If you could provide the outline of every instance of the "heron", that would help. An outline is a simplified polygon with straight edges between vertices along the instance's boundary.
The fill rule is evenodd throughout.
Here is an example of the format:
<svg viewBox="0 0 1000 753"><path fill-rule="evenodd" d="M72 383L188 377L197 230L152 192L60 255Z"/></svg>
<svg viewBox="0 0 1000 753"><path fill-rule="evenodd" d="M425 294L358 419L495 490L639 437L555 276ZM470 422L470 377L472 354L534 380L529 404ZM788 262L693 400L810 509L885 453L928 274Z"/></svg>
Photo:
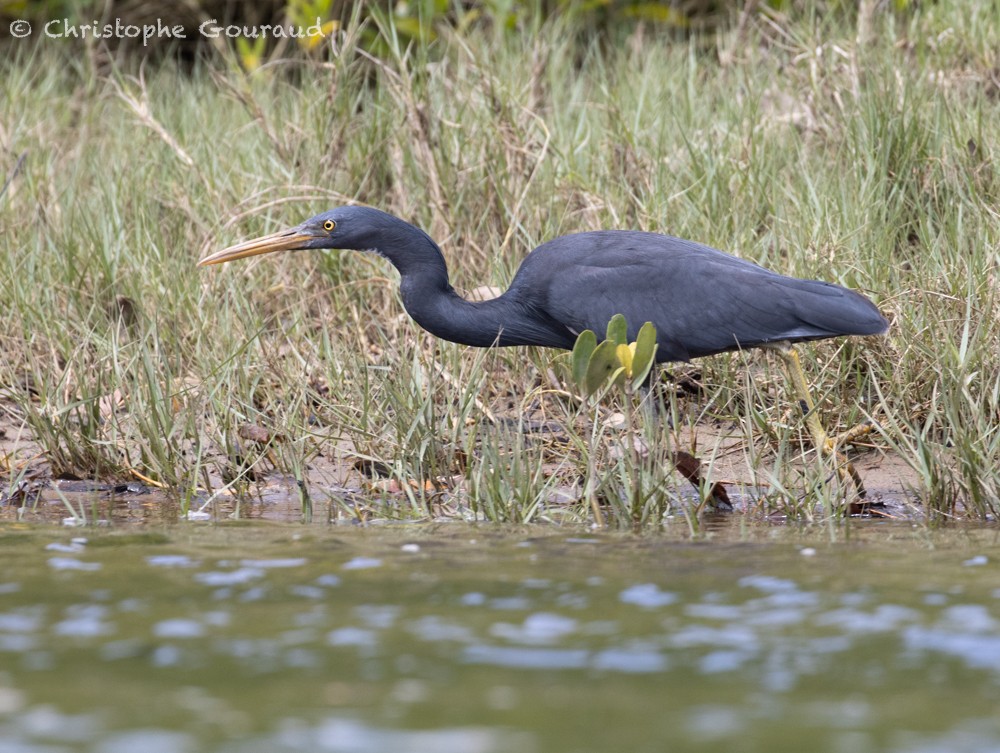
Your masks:
<svg viewBox="0 0 1000 753"><path fill-rule="evenodd" d="M538 346L571 350L582 330L602 331L615 314L625 315L631 341L642 324L652 321L657 333L656 363L680 362L730 351L766 348L776 351L784 362L817 452L835 458L839 476L851 478L860 499L866 492L857 471L836 449L843 442L865 432L865 426L831 439L820 421L794 343L846 336L871 336L887 332L889 322L866 296L833 283L786 276L708 246L664 234L629 230L600 230L564 235L543 243L526 256L503 295L484 301L465 300L451 287L446 261L437 243L423 230L391 214L366 206L344 206L321 213L296 226L222 249L200 260L200 267L273 252L318 249L347 249L374 253L387 259L399 271L401 300L410 317L424 329L444 340L475 347Z"/></svg>

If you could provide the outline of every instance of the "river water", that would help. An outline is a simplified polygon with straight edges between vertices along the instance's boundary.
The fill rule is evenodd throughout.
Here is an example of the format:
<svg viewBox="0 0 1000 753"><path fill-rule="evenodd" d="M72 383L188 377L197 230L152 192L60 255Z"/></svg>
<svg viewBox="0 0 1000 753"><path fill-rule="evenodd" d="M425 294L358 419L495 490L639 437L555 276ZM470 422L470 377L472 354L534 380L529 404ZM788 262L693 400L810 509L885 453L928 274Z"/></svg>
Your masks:
<svg viewBox="0 0 1000 753"><path fill-rule="evenodd" d="M328 528L265 524L181 525L136 532L2 525L0 535L0 752L166 753L196 751L456 753L633 751L795 751L941 753L1000 751L1000 549L994 529L927 531L909 524L864 522L829 533L731 524L693 542L679 531L639 537L544 528L505 530L464 525Z"/></svg>

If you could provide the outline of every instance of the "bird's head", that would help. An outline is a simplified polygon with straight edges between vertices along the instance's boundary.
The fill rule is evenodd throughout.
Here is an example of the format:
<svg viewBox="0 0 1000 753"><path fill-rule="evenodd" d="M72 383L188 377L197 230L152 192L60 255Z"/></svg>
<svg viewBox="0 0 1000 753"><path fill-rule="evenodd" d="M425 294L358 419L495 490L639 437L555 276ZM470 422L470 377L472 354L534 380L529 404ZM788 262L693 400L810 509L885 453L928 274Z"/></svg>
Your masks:
<svg viewBox="0 0 1000 753"><path fill-rule="evenodd" d="M280 251L289 251L315 249L338 249L377 250L380 233L385 223L383 218L394 219L380 211L365 207L340 207L315 216L294 227L237 244L213 253L198 262L199 266L223 263L246 257Z"/></svg>

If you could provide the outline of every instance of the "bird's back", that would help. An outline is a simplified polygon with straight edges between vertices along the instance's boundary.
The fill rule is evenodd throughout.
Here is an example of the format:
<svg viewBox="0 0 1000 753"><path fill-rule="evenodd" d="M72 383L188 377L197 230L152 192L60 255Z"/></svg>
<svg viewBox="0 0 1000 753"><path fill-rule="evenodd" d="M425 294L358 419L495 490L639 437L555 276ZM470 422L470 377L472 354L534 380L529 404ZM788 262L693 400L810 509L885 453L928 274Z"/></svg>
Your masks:
<svg viewBox="0 0 1000 753"><path fill-rule="evenodd" d="M643 322L650 321L656 326L659 345L658 361L676 361L782 341L799 341L847 335L872 335L886 331L887 323L873 303L857 293L834 284L779 275L757 265L703 245L665 235L632 231L598 231L559 237L536 248L519 268L507 295L531 310L531 316L547 323L552 346L571 348L577 333L588 328L602 334L610 318L619 313L626 317L632 339Z"/></svg>

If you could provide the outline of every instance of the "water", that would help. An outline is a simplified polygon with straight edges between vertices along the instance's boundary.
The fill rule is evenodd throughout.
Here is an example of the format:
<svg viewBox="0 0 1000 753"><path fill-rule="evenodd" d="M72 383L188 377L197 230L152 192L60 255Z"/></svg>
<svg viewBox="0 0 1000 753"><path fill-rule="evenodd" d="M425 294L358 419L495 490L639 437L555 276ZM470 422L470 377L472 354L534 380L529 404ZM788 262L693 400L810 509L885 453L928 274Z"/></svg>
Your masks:
<svg viewBox="0 0 1000 753"><path fill-rule="evenodd" d="M330 751L336 753L448 753L634 751L874 751L972 753L1000 750L1000 554L993 530L927 535L903 525L855 527L848 542L835 544L781 528L729 534L696 544L672 536L579 535L541 528L511 532L462 526L353 530L269 526L175 527L151 534L16 528L0 528L0 752Z"/></svg>

